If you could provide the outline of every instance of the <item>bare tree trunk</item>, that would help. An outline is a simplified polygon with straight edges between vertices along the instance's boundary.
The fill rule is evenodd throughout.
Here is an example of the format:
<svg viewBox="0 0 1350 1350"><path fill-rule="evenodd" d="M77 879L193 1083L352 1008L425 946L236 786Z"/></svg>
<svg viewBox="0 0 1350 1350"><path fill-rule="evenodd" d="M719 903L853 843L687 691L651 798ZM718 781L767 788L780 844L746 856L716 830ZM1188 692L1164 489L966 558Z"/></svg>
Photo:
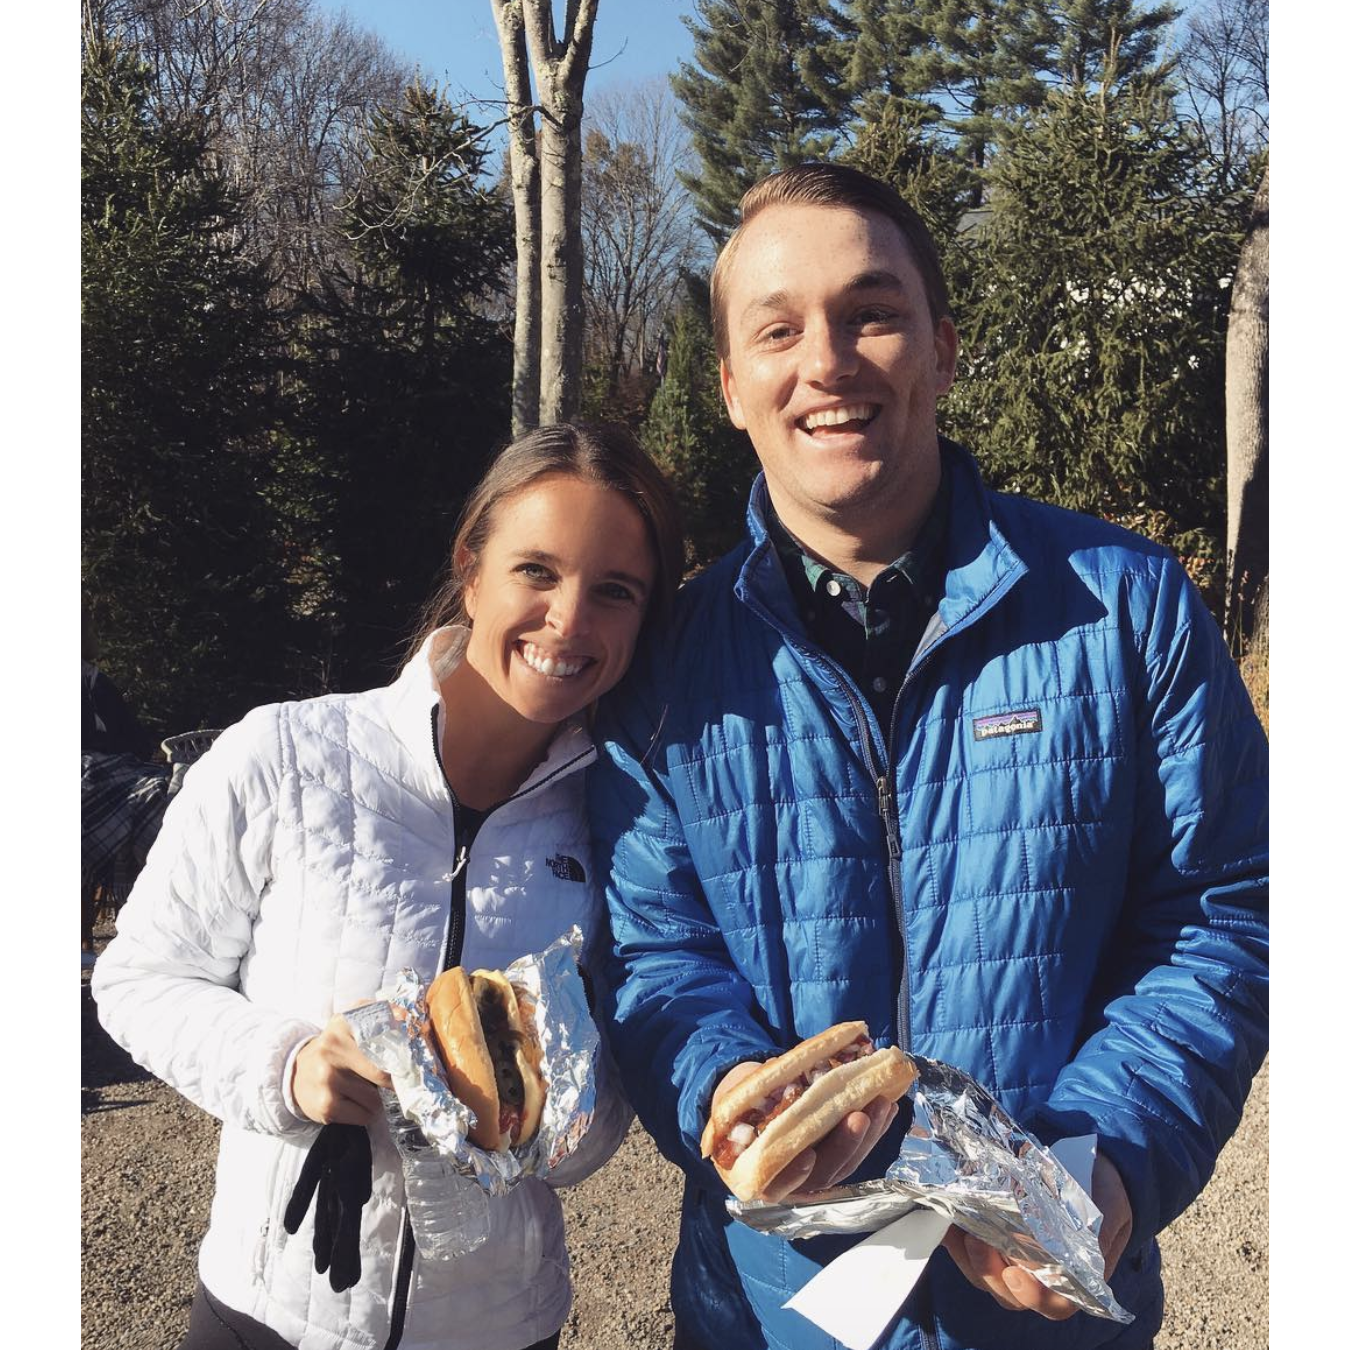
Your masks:
<svg viewBox="0 0 1350 1350"><path fill-rule="evenodd" d="M510 160L517 262L516 281L512 405L512 433L516 437L540 423L540 181L539 158L535 127L535 109L530 98L530 76L522 0L491 0L501 47L510 132Z"/></svg>
<svg viewBox="0 0 1350 1350"><path fill-rule="evenodd" d="M581 182L583 94L599 0L568 0L563 39L555 37L551 0L523 0L528 46L542 111L538 139L540 174L540 332L539 419L541 424L570 419L580 408L584 318L582 282Z"/></svg>
<svg viewBox="0 0 1350 1350"><path fill-rule="evenodd" d="M1227 530L1228 571L1225 604L1225 630L1231 649L1238 654L1265 645L1268 614L1267 590L1269 571L1268 370L1269 258L1268 240L1269 174L1268 165L1254 198L1251 219L1234 278L1226 342Z"/></svg>

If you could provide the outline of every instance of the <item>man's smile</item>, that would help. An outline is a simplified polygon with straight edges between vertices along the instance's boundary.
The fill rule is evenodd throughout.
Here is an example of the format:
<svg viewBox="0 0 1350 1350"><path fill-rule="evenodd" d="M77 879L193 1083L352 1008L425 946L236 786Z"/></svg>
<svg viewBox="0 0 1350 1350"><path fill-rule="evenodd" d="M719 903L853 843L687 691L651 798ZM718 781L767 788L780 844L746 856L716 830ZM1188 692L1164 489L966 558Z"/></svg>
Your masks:
<svg viewBox="0 0 1350 1350"><path fill-rule="evenodd" d="M879 411L879 405L868 403L859 403L820 409L806 414L798 420L799 427L811 435L821 429L828 433L839 430L854 432L860 431L875 418Z"/></svg>

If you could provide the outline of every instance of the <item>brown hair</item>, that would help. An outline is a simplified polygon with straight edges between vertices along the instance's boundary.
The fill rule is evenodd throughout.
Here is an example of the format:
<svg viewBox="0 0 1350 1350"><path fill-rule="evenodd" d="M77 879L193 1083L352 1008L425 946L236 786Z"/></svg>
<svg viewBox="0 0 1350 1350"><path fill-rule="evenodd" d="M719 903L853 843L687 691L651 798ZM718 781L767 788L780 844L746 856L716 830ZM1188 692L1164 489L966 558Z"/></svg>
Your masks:
<svg viewBox="0 0 1350 1350"><path fill-rule="evenodd" d="M778 204L818 205L876 212L893 221L907 243L923 283L933 324L950 315L950 302L936 244L919 214L889 185L855 169L836 163L805 163L771 174L751 187L739 202L741 219L716 260L711 277L711 304L714 340L719 357L725 360L730 349L725 294L730 270L747 225L759 212Z"/></svg>
<svg viewBox="0 0 1350 1350"><path fill-rule="evenodd" d="M444 579L425 607L407 656L414 656L430 633L445 624L467 622L463 594L492 531L496 507L546 476L559 475L575 477L621 493L632 501L643 518L656 562L655 583L643 621L644 627L670 607L683 573L683 533L675 494L666 479L626 427L616 423L558 423L527 432L500 451L466 501L457 526Z"/></svg>

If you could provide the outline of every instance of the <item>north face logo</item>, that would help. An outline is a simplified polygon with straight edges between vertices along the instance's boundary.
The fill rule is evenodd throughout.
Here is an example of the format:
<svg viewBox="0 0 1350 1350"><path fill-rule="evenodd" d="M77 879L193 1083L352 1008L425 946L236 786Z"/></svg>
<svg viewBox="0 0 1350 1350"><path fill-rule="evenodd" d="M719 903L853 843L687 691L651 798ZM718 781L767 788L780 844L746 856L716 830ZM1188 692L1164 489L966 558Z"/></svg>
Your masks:
<svg viewBox="0 0 1350 1350"><path fill-rule="evenodd" d="M547 864L557 879L583 883L587 880L584 869L579 861L568 855L560 854L546 859Z"/></svg>

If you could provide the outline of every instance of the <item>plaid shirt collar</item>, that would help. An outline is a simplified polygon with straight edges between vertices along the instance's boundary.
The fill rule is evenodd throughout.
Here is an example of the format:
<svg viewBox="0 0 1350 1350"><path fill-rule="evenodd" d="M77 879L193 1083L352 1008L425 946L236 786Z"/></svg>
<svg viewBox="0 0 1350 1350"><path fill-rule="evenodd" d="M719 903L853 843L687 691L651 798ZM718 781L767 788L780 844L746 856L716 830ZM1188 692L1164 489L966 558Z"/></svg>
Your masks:
<svg viewBox="0 0 1350 1350"><path fill-rule="evenodd" d="M854 578L809 555L781 521L769 500L767 518L769 536L784 566L790 585L805 617L818 606L831 606L847 612L854 620L865 625L867 605L889 608L915 600L928 616L935 611L944 591L950 491L949 477L944 458L938 489L932 507L911 548L890 564L866 587Z"/></svg>
<svg viewBox="0 0 1350 1350"><path fill-rule="evenodd" d="M785 527L769 503L767 522L769 536L783 565L792 594L810 638L850 674L873 707L883 726L888 725L894 699L924 632L944 592L950 494L948 471L944 460L938 491L932 508L910 549L886 567L867 588L854 578L810 556Z"/></svg>

